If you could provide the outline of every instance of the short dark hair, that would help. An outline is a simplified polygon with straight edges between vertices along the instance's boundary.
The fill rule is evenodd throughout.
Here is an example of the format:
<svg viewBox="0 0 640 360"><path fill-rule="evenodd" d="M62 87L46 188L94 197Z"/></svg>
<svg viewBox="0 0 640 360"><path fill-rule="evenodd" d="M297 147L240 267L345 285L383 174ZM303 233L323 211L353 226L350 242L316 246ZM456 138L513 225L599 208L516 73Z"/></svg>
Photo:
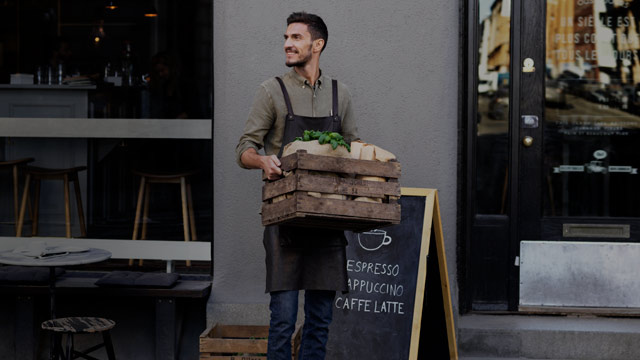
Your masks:
<svg viewBox="0 0 640 360"><path fill-rule="evenodd" d="M307 25L311 36L312 40L320 39L324 39L324 44L322 50L323 51L327 44L328 40L328 31L327 27L322 18L317 15L304 12L293 12L287 19L287 26L293 23L302 23Z"/></svg>

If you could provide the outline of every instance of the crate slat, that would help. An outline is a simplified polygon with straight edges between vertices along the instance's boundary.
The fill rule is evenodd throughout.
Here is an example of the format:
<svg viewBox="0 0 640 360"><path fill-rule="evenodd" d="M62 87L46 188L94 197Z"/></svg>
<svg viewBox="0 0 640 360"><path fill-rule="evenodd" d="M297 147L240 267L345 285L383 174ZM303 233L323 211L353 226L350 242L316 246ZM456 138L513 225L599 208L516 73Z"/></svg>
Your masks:
<svg viewBox="0 0 640 360"><path fill-rule="evenodd" d="M285 171L290 171L294 169L321 171L350 174L354 174L394 178L400 178L401 172L401 167L399 162L385 162L345 158L308 154L304 150L300 150L294 154L286 156L281 159L281 168Z"/></svg>
<svg viewBox="0 0 640 360"><path fill-rule="evenodd" d="M276 203L271 204L263 203L262 208L262 221L263 225L270 225L278 219L284 220L295 216L294 212L295 214L297 207L297 200L295 196L294 197L280 201Z"/></svg>
<svg viewBox="0 0 640 360"><path fill-rule="evenodd" d="M398 183L382 182L371 181L355 179L320 176L310 175L299 175L298 184L298 190L305 191L313 191L323 193L329 193L362 197L381 197L381 195L387 195L400 196L400 187Z"/></svg>
<svg viewBox="0 0 640 360"><path fill-rule="evenodd" d="M203 333L202 337L238 337L240 338L245 337L250 338L248 337L264 338L268 337L269 326L253 325L222 325L216 324L216 325Z"/></svg>
<svg viewBox="0 0 640 360"><path fill-rule="evenodd" d="M283 194L295 191L298 183L297 175L293 175L276 181L270 182L265 183L263 187L263 201L270 199Z"/></svg>
<svg viewBox="0 0 640 360"><path fill-rule="evenodd" d="M317 198L304 195L300 193L296 193L295 197L298 201L297 208L299 212L324 215L329 214L355 218L359 218L387 220L400 220L399 213L399 205L395 204L373 203L348 200L342 200L323 198Z"/></svg>
<svg viewBox="0 0 640 360"><path fill-rule="evenodd" d="M216 338L210 338L200 343L200 352L225 353L267 353L267 339L261 339Z"/></svg>
<svg viewBox="0 0 640 360"><path fill-rule="evenodd" d="M380 182L347 178L331 177L319 175L298 174L273 182L264 184L263 189L263 201L268 200L281 195L295 191L307 191L363 197L400 196L400 185L396 182Z"/></svg>
<svg viewBox="0 0 640 360"><path fill-rule="evenodd" d="M226 325L217 324L205 330L200 336L199 340L200 360L267 360L266 356L268 344L268 326L244 325ZM301 327L297 326L291 341L293 359L296 359L301 337Z"/></svg>
<svg viewBox="0 0 640 360"><path fill-rule="evenodd" d="M363 231L394 224L399 224L401 217L400 204L392 204L359 202L350 200L340 200L310 197L302 192L296 192L293 197L274 204L263 204L262 213L262 225L285 224L306 227L317 227L358 231Z"/></svg>
<svg viewBox="0 0 640 360"><path fill-rule="evenodd" d="M293 216L306 216L311 215L328 218L339 217L346 219L354 220L387 221L400 223L400 204L391 204L360 202L349 200L341 200L322 198L316 198L297 192L292 198L284 200L274 204L264 204L262 209L263 225L270 225L274 221L290 219Z"/></svg>

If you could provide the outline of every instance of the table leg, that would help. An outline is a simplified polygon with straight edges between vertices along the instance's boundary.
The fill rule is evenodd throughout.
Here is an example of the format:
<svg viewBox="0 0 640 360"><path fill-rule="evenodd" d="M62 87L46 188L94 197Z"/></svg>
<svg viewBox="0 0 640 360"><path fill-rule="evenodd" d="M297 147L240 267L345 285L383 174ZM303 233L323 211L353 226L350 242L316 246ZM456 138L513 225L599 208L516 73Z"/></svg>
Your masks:
<svg viewBox="0 0 640 360"><path fill-rule="evenodd" d="M50 319L55 319L56 314L55 299L55 266L48 267L50 271L49 280L50 308ZM58 346L58 337L55 332L52 332L50 338L51 343L50 346L50 360L57 360L59 356L60 352Z"/></svg>
<svg viewBox="0 0 640 360"><path fill-rule="evenodd" d="M50 305L50 317L51 319L55 319L56 314L55 313L55 277L56 279L55 271L55 267L51 266L53 267L49 267L50 272L49 277L49 283Z"/></svg>
<svg viewBox="0 0 640 360"><path fill-rule="evenodd" d="M36 350L38 346L36 329L34 325L36 316L35 315L36 303L33 296L25 295L27 296L19 296L16 298L15 319L15 324L14 326L16 339L21 339L15 343L16 359L27 360L36 360Z"/></svg>
<svg viewBox="0 0 640 360"><path fill-rule="evenodd" d="M156 316L155 346L156 354L155 360L176 360L176 309L175 298L161 298L156 300L155 308Z"/></svg>

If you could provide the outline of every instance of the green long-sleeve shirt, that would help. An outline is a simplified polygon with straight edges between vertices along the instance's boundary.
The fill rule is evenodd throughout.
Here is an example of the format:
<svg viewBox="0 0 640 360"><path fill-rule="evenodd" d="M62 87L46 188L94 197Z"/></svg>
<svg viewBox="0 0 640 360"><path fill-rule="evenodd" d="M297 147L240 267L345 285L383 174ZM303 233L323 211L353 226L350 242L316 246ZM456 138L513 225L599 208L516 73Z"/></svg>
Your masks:
<svg viewBox="0 0 640 360"><path fill-rule="evenodd" d="M279 84L275 78L271 78L262 83L259 87L242 135L236 148L236 161L241 167L245 167L240 160L242 153L251 147L257 151L264 147L265 155L277 155L282 145L281 141L284 133L285 120L287 110L282 91ZM282 77L290 97L294 114L302 116L319 117L330 116L332 111L332 91L331 78L321 74L314 87L293 69ZM353 114L351 102L351 96L346 86L338 81L338 89L339 115L342 120L342 134L347 142L358 140L356 123Z"/></svg>

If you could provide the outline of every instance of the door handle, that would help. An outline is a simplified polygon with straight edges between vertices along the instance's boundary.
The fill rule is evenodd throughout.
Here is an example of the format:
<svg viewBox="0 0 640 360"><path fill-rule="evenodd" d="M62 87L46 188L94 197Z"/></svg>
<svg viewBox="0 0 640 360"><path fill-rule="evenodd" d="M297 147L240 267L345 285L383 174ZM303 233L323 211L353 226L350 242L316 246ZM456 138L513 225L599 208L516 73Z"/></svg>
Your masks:
<svg viewBox="0 0 640 360"><path fill-rule="evenodd" d="M526 147L530 147L533 143L533 137L529 136L525 136L522 141L524 146Z"/></svg>

